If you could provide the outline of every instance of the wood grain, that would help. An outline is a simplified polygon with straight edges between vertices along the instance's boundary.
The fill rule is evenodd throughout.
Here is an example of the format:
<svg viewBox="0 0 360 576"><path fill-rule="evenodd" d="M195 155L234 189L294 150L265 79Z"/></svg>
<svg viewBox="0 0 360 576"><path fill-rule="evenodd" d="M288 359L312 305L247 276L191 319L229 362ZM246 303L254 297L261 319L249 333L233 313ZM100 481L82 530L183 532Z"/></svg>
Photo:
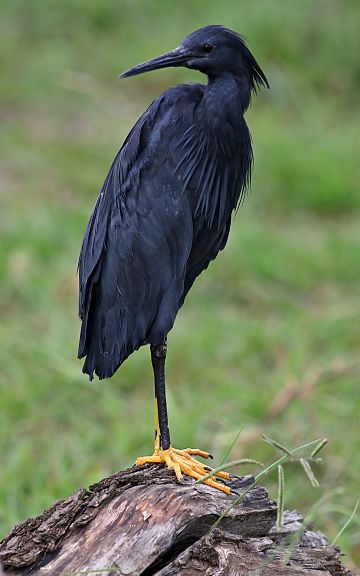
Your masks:
<svg viewBox="0 0 360 576"><path fill-rule="evenodd" d="M276 506L263 487L253 486L253 476L235 478L232 487L239 493L248 490L238 503L227 513L217 528L212 530L214 523L236 499L187 478L180 484L175 481L172 472L159 465L145 465L120 472L72 495L68 499L57 502L37 518L28 520L16 527L0 544L0 556L7 574L22 574L31 576L74 575L91 571L91 575L132 576L206 575L211 576L245 575L260 576L278 575L347 576L351 574L341 565L339 549L329 546L323 534L303 529L301 516L297 513L286 513L281 533L275 531Z"/></svg>

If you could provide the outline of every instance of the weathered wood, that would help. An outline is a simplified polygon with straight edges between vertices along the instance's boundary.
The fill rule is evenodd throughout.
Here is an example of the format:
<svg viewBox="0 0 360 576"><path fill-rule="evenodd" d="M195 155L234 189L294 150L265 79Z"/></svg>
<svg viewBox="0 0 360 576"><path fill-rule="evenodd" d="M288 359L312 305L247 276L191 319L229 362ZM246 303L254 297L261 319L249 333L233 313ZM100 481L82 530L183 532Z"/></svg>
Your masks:
<svg viewBox="0 0 360 576"><path fill-rule="evenodd" d="M235 479L233 487L239 492L252 487L226 515L217 529L210 530L214 523L235 499L204 485L195 485L192 479L186 477L183 484L176 483L171 471L157 465L147 465L126 470L105 479L85 490L80 490L66 500L59 501L37 518L28 520L16 527L0 544L0 557L8 574L47 575L74 575L87 570L93 575L130 576L195 576L276 575L343 576L351 574L340 564L340 550L329 545L322 534L302 529L301 516L295 512L285 515L284 529L279 533L275 531L276 504L269 500L265 488L252 486L253 480L251 476ZM298 534L298 542L293 539Z"/></svg>

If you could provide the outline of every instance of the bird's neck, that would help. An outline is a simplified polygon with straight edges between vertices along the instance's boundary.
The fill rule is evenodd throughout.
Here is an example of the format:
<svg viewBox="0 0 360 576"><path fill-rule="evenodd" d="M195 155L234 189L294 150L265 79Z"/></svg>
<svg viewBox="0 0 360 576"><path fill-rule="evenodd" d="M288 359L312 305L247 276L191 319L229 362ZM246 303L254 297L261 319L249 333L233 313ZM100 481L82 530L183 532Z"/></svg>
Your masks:
<svg viewBox="0 0 360 576"><path fill-rule="evenodd" d="M251 93L249 84L247 80L230 73L223 74L209 77L204 96L204 102L207 107L211 109L208 111L217 114L221 111L226 111L227 116L234 114L243 114L250 104Z"/></svg>
<svg viewBox="0 0 360 576"><path fill-rule="evenodd" d="M207 227L217 226L218 230L226 227L229 217L238 204L240 198L244 197L249 182L252 159L251 138L243 114L249 103L249 96L233 75L210 78L202 99L195 110L193 123L185 132L180 148L183 152L183 157L179 163L182 168L186 184L191 183L190 189L195 190L195 215L203 217Z"/></svg>

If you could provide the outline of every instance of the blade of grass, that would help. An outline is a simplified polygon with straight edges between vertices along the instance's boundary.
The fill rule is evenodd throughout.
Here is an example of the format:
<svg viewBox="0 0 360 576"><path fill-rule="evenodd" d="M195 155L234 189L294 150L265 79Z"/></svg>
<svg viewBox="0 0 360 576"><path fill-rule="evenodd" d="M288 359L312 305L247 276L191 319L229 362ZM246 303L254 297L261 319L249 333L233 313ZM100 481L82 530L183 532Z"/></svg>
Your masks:
<svg viewBox="0 0 360 576"><path fill-rule="evenodd" d="M209 533L219 525L222 520L243 498L258 482L272 470L280 464L282 464L290 460L294 454L300 452L305 449L309 447L319 443L322 439L317 439L317 440L309 442L294 449L289 456L285 454L263 470L259 474L254 477L254 483L243 492L228 506L220 517L214 523L209 530ZM211 473L202 478L197 481L199 484L204 478L211 477L214 473Z"/></svg>
<svg viewBox="0 0 360 576"><path fill-rule="evenodd" d="M283 524L284 502L284 470L282 465L278 465L278 494L277 507L278 505L277 514L277 520L276 524L278 533L281 529Z"/></svg>
<svg viewBox="0 0 360 576"><path fill-rule="evenodd" d="M203 483L204 481L213 476L218 472L237 466L247 464L253 464L265 468L264 464L259 461L253 459L244 458L235 460L222 465L218 467L213 469L206 475L197 480L196 480L195 484Z"/></svg>
<svg viewBox="0 0 360 576"><path fill-rule="evenodd" d="M223 465L226 461L228 457L236 443L242 431L242 428L240 428L236 434L234 438L230 444L226 449L222 458L220 462L220 465Z"/></svg>
<svg viewBox="0 0 360 576"><path fill-rule="evenodd" d="M316 456L328 442L328 439L324 438L318 445L318 446L315 447L310 456L312 457L310 458L315 458Z"/></svg>
<svg viewBox="0 0 360 576"><path fill-rule="evenodd" d="M305 458L300 458L300 463L312 486L315 487L319 487L320 485L312 470L308 460L304 459Z"/></svg>
<svg viewBox="0 0 360 576"><path fill-rule="evenodd" d="M278 449L285 453L289 456L291 456L291 451L281 444L264 434L263 433L262 438L266 443L267 443L273 447Z"/></svg>
<svg viewBox="0 0 360 576"><path fill-rule="evenodd" d="M279 465L291 460L293 457L293 455L319 442L319 440L315 440L296 448L290 452L290 456L286 454L278 459L266 468L261 472L255 476L255 481L256 483L269 473L271 471Z"/></svg>
<svg viewBox="0 0 360 576"><path fill-rule="evenodd" d="M360 500L357 500L354 508L350 516L334 538L331 543L331 545L334 545L346 529L349 526L356 514L360 503Z"/></svg>

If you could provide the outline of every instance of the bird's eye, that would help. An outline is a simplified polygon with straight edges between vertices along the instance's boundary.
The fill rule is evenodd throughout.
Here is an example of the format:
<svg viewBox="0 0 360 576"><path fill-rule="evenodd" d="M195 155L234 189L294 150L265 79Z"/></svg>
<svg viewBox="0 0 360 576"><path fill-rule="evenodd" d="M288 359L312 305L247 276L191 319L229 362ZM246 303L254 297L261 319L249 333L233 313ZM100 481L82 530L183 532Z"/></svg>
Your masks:
<svg viewBox="0 0 360 576"><path fill-rule="evenodd" d="M214 47L214 45L210 43L207 43L203 45L202 49L204 53L209 54L213 51Z"/></svg>

